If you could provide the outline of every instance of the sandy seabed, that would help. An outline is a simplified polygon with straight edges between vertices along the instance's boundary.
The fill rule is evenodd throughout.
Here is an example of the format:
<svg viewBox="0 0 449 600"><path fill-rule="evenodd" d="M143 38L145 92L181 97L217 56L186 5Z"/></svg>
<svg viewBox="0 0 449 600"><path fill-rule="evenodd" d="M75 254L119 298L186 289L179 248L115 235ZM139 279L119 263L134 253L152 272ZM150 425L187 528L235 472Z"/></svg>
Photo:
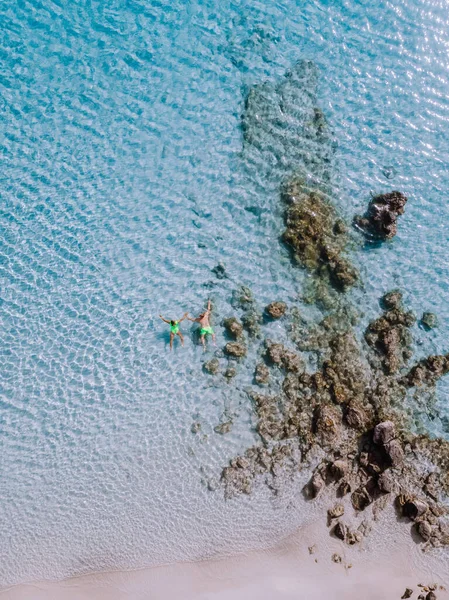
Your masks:
<svg viewBox="0 0 449 600"><path fill-rule="evenodd" d="M373 528L369 536L356 546L349 546L331 536L322 518L304 527L269 550L249 553L219 560L177 564L133 571L121 571L93 574L57 582L44 582L18 585L0 592L0 600L178 600L235 600L338 600L379 600L400 599L407 587L413 590L412 599L417 599L422 590L419 585L427 586L436 585L435 593L438 600L449 599L449 558L447 552L438 550L423 553L422 544L417 544L410 535L410 526L397 521L394 511L391 507L385 510L381 520L372 524ZM338 564L332 559L335 553L342 559Z"/></svg>

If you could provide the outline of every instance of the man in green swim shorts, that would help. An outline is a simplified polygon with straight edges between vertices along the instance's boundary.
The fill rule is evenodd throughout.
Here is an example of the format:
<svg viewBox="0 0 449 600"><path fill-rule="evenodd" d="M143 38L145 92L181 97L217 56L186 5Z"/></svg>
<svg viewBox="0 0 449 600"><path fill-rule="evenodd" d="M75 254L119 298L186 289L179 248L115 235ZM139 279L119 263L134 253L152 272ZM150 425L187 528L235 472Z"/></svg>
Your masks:
<svg viewBox="0 0 449 600"><path fill-rule="evenodd" d="M210 324L209 319L211 312L211 302L209 299L208 302L207 309L204 313L200 314L198 318L193 319L189 317L187 318L193 322L199 322L201 326L200 331L200 337L204 350L206 350L206 335L211 335L214 345L215 343L215 334Z"/></svg>
<svg viewBox="0 0 449 600"><path fill-rule="evenodd" d="M184 339L179 329L179 325L182 321L188 317L188 313L186 312L181 319L177 320L178 321L172 320L167 320L160 315L159 316L164 322L170 325L170 352L173 346L173 341L176 335L180 336L181 344L184 347Z"/></svg>

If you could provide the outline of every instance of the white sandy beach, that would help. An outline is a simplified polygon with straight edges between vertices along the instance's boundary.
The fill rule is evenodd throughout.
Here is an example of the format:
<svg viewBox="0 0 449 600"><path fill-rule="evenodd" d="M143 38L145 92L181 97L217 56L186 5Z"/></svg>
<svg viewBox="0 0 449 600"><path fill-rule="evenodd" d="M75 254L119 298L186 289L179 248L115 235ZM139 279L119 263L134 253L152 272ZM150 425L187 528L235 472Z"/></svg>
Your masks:
<svg viewBox="0 0 449 600"><path fill-rule="evenodd" d="M269 550L241 555L220 560L178 564L134 571L121 571L88 575L59 582L46 582L21 585L0 592L0 600L203 600L207 599L226 600L303 600L351 600L377 600L400 599L407 587L413 589L412 598L417 598L420 592L419 584L428 585L437 584L436 594L438 599L449 598L448 592L443 587L449 589L449 562L446 555L437 551L423 553L421 545L415 543L410 535L410 524L398 523L393 510L385 509L380 522L373 523L373 531L357 546L350 547L330 536L323 518L304 528ZM342 558L338 565L331 558L336 553Z"/></svg>

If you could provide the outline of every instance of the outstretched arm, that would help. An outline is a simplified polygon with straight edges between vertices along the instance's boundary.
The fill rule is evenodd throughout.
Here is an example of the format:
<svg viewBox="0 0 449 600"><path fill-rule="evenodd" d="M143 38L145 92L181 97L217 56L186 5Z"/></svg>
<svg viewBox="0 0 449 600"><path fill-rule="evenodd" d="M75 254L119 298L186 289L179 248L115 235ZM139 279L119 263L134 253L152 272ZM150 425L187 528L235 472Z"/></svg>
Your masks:
<svg viewBox="0 0 449 600"><path fill-rule="evenodd" d="M192 318L188 316L187 315L187 319L190 321L195 322L199 322L200 319L198 318Z"/></svg>
<svg viewBox="0 0 449 600"><path fill-rule="evenodd" d="M210 313L211 309L211 301L209 298L208 303L207 309Z"/></svg>
<svg viewBox="0 0 449 600"><path fill-rule="evenodd" d="M159 316L165 323L169 324L171 322L162 317L162 315L159 315Z"/></svg>
<svg viewBox="0 0 449 600"><path fill-rule="evenodd" d="M179 323L186 319L187 317L188 319L188 312L186 312L181 319L179 319L178 323Z"/></svg>

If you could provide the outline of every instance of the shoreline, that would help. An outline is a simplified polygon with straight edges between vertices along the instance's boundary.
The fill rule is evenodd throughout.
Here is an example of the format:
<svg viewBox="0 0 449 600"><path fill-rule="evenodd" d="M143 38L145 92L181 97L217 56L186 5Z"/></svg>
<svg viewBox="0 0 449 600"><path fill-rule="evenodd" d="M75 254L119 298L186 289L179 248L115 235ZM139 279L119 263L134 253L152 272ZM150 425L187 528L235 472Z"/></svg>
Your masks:
<svg viewBox="0 0 449 600"><path fill-rule="evenodd" d="M262 600L305 599L329 600L346 599L382 600L401 598L406 588L413 589L412 599L417 598L421 592L418 583L426 586L437 585L435 593L438 600L449 598L449 576L446 551L434 550L425 554L412 539L407 527L398 521L394 512L390 509L380 522L374 522L371 534L360 545L350 546L332 536L322 519L317 518L268 550L251 552L226 558L188 563L180 563L137 570L96 573L59 581L21 584L0 591L0 600L126 600L161 599L205 600L211 598L219 600L249 600L253 598ZM334 562L333 555L341 556L341 562Z"/></svg>

